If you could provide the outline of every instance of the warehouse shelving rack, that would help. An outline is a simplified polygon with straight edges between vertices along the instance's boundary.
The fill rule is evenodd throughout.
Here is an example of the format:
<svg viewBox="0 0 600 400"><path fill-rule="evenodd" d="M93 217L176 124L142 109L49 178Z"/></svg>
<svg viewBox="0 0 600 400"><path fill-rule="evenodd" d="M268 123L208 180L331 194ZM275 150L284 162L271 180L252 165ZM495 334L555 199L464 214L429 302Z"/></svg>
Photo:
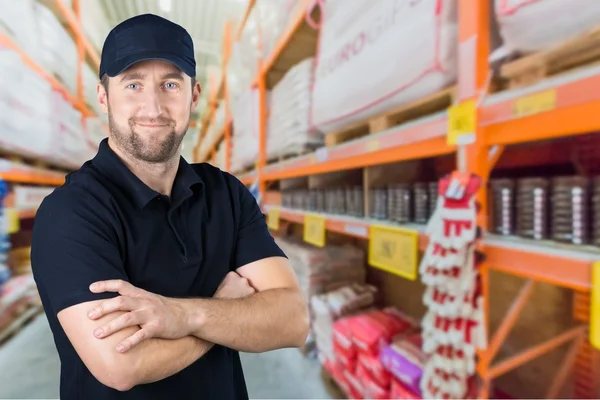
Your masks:
<svg viewBox="0 0 600 400"><path fill-rule="evenodd" d="M266 59L259 61L259 72L254 83L260 91L260 119L259 158L254 170L237 175L245 185L258 181L268 218L286 221L304 225L308 213L281 207L281 194L266 191L267 187L275 181L454 153L459 171L478 174L487 183L494 166L507 146L574 136L600 130L600 68L596 65L546 79L521 89L510 89L496 93L490 92L491 68L488 59L490 52L490 1L459 0L459 64L457 105L475 104L474 111L466 118L474 123L474 129L459 138L460 145L447 145L449 126L457 121L449 112L434 115L336 146L321 148L314 153L271 164L266 163L266 90L293 65L307 56L298 32L307 28L306 17L312 10L314 1L304 0L282 33L274 50ZM586 248L502 237L486 234L483 244L485 261L481 268L487 324L489 328L489 271L494 270L525 278L525 283L496 331L490 334L489 347L479 353L477 370L482 382L479 397L488 398L491 394L492 381L507 372L567 343L572 344L547 391L548 398L557 397L570 372L574 370L574 395L583 398L595 398L598 394L599 353L590 343L588 325L594 333L594 326L599 323L590 298L598 295L592 277L600 259L600 252ZM574 290L573 318L579 323L569 330L498 363L493 361L531 295L535 282L543 282ZM371 226L382 225L380 221L321 214L326 231L369 240ZM482 208L479 223L485 230L488 226L487 213L489 206L486 185L476 195ZM423 227L408 225L403 228L419 232L418 249L424 250L428 241ZM240 30L254 5L253 0L248 5Z"/></svg>

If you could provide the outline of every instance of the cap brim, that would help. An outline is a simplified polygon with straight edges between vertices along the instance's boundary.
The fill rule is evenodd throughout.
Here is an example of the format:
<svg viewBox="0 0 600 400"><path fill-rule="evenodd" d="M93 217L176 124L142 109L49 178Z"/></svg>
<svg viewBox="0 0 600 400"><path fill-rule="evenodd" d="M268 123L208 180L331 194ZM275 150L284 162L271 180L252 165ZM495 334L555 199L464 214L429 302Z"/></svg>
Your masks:
<svg viewBox="0 0 600 400"><path fill-rule="evenodd" d="M125 57L119 60L106 68L106 74L110 77L114 77L120 74L133 65L143 61L156 60L160 60L172 63L193 79L196 73L194 66L190 65L190 63L175 55L166 53L163 51L152 51L150 52L142 52Z"/></svg>

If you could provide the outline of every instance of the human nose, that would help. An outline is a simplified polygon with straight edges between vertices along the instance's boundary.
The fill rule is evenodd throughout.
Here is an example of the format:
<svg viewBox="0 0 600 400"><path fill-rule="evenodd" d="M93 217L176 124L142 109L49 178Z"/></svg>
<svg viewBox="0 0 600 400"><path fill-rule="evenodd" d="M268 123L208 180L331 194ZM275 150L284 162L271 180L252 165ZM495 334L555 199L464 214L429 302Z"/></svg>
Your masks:
<svg viewBox="0 0 600 400"><path fill-rule="evenodd" d="M163 112L163 106L161 101L161 97L158 88L153 90L145 90L143 98L142 110L143 116L152 119L158 118Z"/></svg>

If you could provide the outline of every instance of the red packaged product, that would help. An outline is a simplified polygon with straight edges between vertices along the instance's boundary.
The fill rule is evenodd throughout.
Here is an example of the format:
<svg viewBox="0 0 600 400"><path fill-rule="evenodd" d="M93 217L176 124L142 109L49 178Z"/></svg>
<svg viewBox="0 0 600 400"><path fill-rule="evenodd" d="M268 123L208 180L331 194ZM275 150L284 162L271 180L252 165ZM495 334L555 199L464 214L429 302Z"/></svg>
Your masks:
<svg viewBox="0 0 600 400"><path fill-rule="evenodd" d="M390 391L380 386L375 382L370 380L366 380L368 381L363 382L364 396L365 399L390 399Z"/></svg>
<svg viewBox="0 0 600 400"><path fill-rule="evenodd" d="M379 356L370 355L372 354L361 353L358 358L358 364L367 370L372 378L373 381L377 383L381 387L385 388L389 387L390 383L391 376L390 372L385 369L381 361Z"/></svg>
<svg viewBox="0 0 600 400"><path fill-rule="evenodd" d="M392 377L391 384L390 397L394 399L406 400L415 399L420 399L422 398L404 386L405 385L398 380Z"/></svg>
<svg viewBox="0 0 600 400"><path fill-rule="evenodd" d="M377 355L381 347L390 343L392 337L412 327L407 323L381 310L377 310L357 317L350 321L352 341L360 351L368 354Z"/></svg>
<svg viewBox="0 0 600 400"><path fill-rule="evenodd" d="M364 389L359 379L353 374L349 371L345 370L344 373L344 377L350 388L349 394L352 395L349 397L356 399L365 399L364 393Z"/></svg>

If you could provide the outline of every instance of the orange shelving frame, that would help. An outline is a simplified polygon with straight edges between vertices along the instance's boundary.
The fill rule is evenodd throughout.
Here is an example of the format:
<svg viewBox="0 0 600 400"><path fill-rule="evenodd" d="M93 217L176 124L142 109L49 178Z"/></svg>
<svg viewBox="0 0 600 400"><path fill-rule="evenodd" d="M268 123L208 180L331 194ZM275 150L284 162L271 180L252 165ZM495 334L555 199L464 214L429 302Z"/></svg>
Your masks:
<svg viewBox="0 0 600 400"><path fill-rule="evenodd" d="M545 79L528 87L489 94L489 80L492 74L489 62L491 1L458 0L459 20L459 45L458 102L473 100L477 103L475 130L472 143L456 147L446 145L448 117L445 112L395 127L376 135L370 135L337 146L322 148L313 153L270 164L265 163L267 113L265 100L268 74L301 28L313 0L302 0L297 12L291 18L272 52L259 63L259 72L254 82L260 93L260 115L259 158L255 169L238 177L246 186L258 181L265 210L278 207L280 219L299 224L304 222L304 211L285 209L270 196L265 196L267 187L275 181L384 164L393 162L455 153L459 170L476 174L483 178L484 184L477 197L481 208L479 225L487 230L488 201L487 182L505 146L572 136L600 130L600 66L594 65ZM562 345L570 343L570 348L546 394L555 399L572 369L575 377L575 395L584 398L596 398L597 378L595 374L599 357L586 339L593 264L600 259L600 252L594 249L486 235L480 248L485 254L485 261L481 267L487 328L489 333L489 317L490 269L525 278L526 282L496 332L490 332L489 347L478 354L478 372L482 383L479 398L489 398L492 392L492 380ZM531 295L535 282L542 282L570 289L575 292L574 319L581 324L506 360L493 361ZM368 227L375 222L324 214L328 231L368 240ZM525 115L518 105L536 96L548 96L544 107ZM426 236L420 231L419 247L423 249L427 242ZM242 20L247 19L251 5Z"/></svg>

